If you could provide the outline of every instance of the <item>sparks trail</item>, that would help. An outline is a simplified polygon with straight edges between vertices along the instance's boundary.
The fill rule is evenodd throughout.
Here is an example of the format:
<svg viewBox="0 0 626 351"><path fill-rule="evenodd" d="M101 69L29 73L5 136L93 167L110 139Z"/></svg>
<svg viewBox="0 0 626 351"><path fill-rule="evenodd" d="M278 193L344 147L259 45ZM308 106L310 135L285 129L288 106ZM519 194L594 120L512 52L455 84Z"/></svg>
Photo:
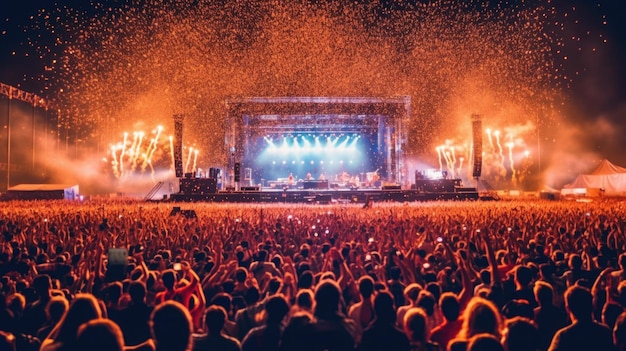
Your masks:
<svg viewBox="0 0 626 351"><path fill-rule="evenodd" d="M139 174L149 174L154 182L157 168L170 170L168 171L174 172L174 153L173 136L169 136L166 141L161 138L164 128L160 125L150 132L154 135L148 144L143 143L146 133L143 131L132 131L133 138L130 142L128 132L123 132L123 141L110 145L111 166L113 174L117 179L122 179ZM197 160L200 149L189 147L188 159L185 171L186 173L189 166L193 155L193 161L192 170L197 169ZM109 162L107 158L103 158L105 162Z"/></svg>
<svg viewBox="0 0 626 351"><path fill-rule="evenodd" d="M466 116L476 111L509 122L523 123L527 119L534 119L558 95L562 83L570 81L558 60L562 52L552 50L555 45L564 46L564 15L550 5L535 5L530 2L511 4L497 1L485 6L472 1L437 0L426 3L388 7L383 4L338 1L310 2L263 0L257 1L199 2L147 0L139 8L130 1L114 3L96 1L80 8L64 7L40 10L33 18L32 38L44 35L57 37L52 46L32 41L31 45L48 69L41 79L68 113L59 123L70 125L87 141L96 140L98 134L105 133L103 140L111 140L140 121L168 125L174 112L188 115L186 137L192 145L223 145L223 101L230 96L412 96L408 153L419 155L443 138L451 138L467 129ZM197 162L207 164L223 161L221 152L199 154ZM136 166L144 169L150 164L143 160ZM135 149L144 141L139 136ZM141 156L134 152L137 163Z"/></svg>
<svg viewBox="0 0 626 351"><path fill-rule="evenodd" d="M488 144L483 150L482 158L483 178L491 182L497 182L504 181L514 186L518 184L528 173L529 167L533 165L533 161L530 157L531 153L524 139L530 138L535 131L535 125L528 122L520 125L506 125L499 129L485 128L483 133L487 135ZM473 160L473 142L465 142L447 138L444 144L436 148L439 158L444 157L449 169L456 169L452 175L467 180L472 179L472 164L466 164L467 172L463 169L465 159ZM502 143L500 139L502 133L500 129L504 130L506 143ZM444 169L441 161L440 170ZM459 167L455 168L458 159ZM506 155L504 150L506 146Z"/></svg>

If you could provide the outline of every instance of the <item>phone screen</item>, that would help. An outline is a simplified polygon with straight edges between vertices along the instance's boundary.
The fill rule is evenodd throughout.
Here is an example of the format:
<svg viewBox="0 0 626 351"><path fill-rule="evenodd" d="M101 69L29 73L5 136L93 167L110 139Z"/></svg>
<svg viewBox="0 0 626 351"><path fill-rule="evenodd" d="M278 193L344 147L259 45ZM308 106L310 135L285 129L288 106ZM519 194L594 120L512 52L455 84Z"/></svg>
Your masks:
<svg viewBox="0 0 626 351"><path fill-rule="evenodd" d="M127 262L127 260L128 252L126 248L110 248L108 252L108 264L111 265L120 265L125 266Z"/></svg>
<svg viewBox="0 0 626 351"><path fill-rule="evenodd" d="M127 263L128 252L126 248L110 248L108 251L108 261L107 268L105 276L105 281L109 282L116 281L122 281L125 277L125 271Z"/></svg>

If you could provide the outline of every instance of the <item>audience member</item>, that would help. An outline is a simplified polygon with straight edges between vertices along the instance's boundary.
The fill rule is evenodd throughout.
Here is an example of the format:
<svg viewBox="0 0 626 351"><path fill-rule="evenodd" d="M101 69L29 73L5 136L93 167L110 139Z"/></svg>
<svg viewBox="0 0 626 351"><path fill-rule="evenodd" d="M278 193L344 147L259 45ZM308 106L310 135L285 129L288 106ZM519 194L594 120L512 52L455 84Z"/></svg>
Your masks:
<svg viewBox="0 0 626 351"><path fill-rule="evenodd" d="M395 324L396 314L394 303L394 299L390 292L383 291L376 294L374 298L374 305L375 319L364 331L358 349L360 351L372 351L388 349L398 351L408 351L410 347L408 339L405 333Z"/></svg>
<svg viewBox="0 0 626 351"><path fill-rule="evenodd" d="M207 308L205 315L206 334L194 334L193 339L193 351L213 350L216 351L241 351L241 345L238 340L230 336L226 335L223 331L224 324L227 317L226 312L222 306L217 305L213 305Z"/></svg>
<svg viewBox="0 0 626 351"><path fill-rule="evenodd" d="M572 285L566 292L565 298L566 308L573 323L559 330L554 337L549 348L550 351L587 350L593 349L602 350L613 350L612 334L608 327L593 320L593 314L592 295L588 289L577 285Z"/></svg>

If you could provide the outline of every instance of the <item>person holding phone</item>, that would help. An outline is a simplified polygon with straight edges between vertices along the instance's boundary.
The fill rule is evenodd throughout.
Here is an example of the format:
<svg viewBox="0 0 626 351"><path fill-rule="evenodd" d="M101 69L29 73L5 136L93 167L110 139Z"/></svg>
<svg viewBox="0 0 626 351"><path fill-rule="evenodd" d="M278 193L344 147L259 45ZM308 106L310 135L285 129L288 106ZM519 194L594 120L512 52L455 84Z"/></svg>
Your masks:
<svg viewBox="0 0 626 351"><path fill-rule="evenodd" d="M191 314L194 324L194 328L201 328L201 318L206 302L205 296L200 284L198 275L192 269L188 262L183 261L174 263L172 269L164 271L161 278L166 290L158 293L155 298L156 306L166 301L171 300L177 301L187 308Z"/></svg>

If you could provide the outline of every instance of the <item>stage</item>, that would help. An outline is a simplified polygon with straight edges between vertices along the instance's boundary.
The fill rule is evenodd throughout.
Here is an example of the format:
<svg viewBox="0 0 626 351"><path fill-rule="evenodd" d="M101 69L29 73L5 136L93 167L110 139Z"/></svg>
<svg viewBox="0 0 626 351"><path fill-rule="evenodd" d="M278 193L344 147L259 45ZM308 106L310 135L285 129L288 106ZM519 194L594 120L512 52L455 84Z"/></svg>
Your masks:
<svg viewBox="0 0 626 351"><path fill-rule="evenodd" d="M395 201L400 202L443 200L477 200L479 195L475 188L464 187L461 180L448 178L447 172L440 172L437 178L426 178L417 170L408 169L405 150L408 140L406 129L410 114L410 97L256 97L234 98L226 101L227 112L224 151L221 158L226 162L201 171L196 169L189 172L182 167L182 116L175 116L174 160L176 175L180 181L179 191L170 195L169 199L176 202L201 201L207 202L298 203L359 203Z"/></svg>
<svg viewBox="0 0 626 351"><path fill-rule="evenodd" d="M203 180L189 179L181 182L181 192L170 195L169 200L176 202L214 202L279 203L314 203L318 204L339 203L365 203L369 201L378 202L405 202L451 200L479 200L479 194L475 188L453 187L440 187L434 186L426 189L418 186L412 186L412 189L402 189L398 186L385 186L378 188L315 188L308 186L305 190L304 186L290 188L250 187L244 187L239 190L215 190L212 181L207 186ZM444 183L454 184L454 179ZM434 184L442 184L441 179Z"/></svg>

